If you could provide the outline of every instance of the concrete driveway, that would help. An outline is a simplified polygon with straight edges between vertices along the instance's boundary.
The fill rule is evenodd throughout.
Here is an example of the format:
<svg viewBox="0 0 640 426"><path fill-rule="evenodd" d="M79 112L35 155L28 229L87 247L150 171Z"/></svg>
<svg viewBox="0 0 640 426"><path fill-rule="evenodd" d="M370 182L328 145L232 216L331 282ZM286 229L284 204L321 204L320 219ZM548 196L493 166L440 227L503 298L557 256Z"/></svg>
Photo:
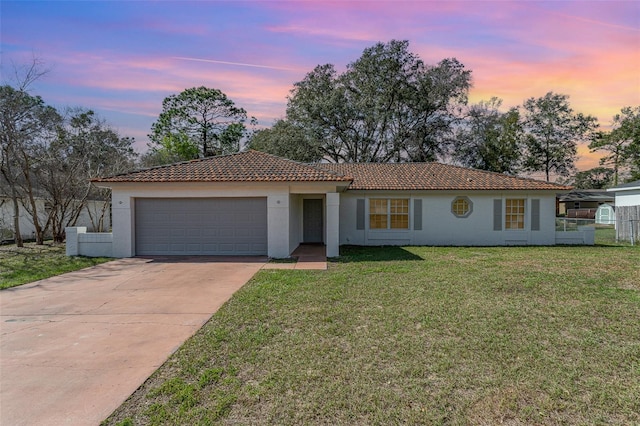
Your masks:
<svg viewBox="0 0 640 426"><path fill-rule="evenodd" d="M0 425L97 425L103 420L146 380L185 340L194 334L231 295L248 281L264 264L267 258L192 258L121 259L94 267L6 290L0 291Z"/></svg>

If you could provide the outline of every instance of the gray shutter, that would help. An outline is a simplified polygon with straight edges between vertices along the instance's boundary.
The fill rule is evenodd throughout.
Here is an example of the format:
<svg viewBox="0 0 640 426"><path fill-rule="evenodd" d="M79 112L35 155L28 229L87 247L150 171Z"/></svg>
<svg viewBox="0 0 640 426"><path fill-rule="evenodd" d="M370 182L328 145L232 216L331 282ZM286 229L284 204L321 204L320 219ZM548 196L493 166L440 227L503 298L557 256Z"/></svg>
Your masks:
<svg viewBox="0 0 640 426"><path fill-rule="evenodd" d="M538 199L535 199L531 200L531 230L534 231L539 231L540 229L540 200Z"/></svg>
<svg viewBox="0 0 640 426"><path fill-rule="evenodd" d="M493 202L493 230L496 231L501 231L502 229L502 200L500 199L494 199Z"/></svg>
<svg viewBox="0 0 640 426"><path fill-rule="evenodd" d="M357 203L356 216L357 214L356 223L356 229L359 230L364 230L365 228L365 200L363 199L357 199Z"/></svg>
<svg viewBox="0 0 640 426"><path fill-rule="evenodd" d="M414 230L422 230L422 200L420 199L414 199L413 204L414 202Z"/></svg>

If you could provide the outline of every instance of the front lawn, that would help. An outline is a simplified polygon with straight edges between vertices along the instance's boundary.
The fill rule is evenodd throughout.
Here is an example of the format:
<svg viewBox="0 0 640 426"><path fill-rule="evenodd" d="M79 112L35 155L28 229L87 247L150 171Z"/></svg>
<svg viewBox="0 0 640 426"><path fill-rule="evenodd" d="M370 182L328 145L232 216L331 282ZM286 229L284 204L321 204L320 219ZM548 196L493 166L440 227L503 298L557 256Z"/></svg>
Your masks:
<svg viewBox="0 0 640 426"><path fill-rule="evenodd" d="M387 424L640 424L640 249L632 247L600 247L444 248L428 247L386 248L343 248L341 260L330 264L329 271L262 270L105 422L109 425L154 424L329 424L334 425Z"/></svg>
<svg viewBox="0 0 640 426"><path fill-rule="evenodd" d="M42 245L37 245L33 243L25 243L24 248L18 248L14 245L0 245L0 289L8 288L35 281L68 272L103 263L112 259L104 258L69 257L65 256L65 245L46 243Z"/></svg>

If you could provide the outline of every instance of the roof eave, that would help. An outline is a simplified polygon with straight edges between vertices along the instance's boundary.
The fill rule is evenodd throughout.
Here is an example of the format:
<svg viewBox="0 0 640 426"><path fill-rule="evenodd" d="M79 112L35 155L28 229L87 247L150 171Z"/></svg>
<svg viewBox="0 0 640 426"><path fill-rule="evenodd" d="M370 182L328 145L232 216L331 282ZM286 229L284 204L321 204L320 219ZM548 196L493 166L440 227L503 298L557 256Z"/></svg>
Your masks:
<svg viewBox="0 0 640 426"><path fill-rule="evenodd" d="M640 186L636 186L634 187L630 187L616 188L612 188L606 190L614 193L630 191L636 191L640 190Z"/></svg>

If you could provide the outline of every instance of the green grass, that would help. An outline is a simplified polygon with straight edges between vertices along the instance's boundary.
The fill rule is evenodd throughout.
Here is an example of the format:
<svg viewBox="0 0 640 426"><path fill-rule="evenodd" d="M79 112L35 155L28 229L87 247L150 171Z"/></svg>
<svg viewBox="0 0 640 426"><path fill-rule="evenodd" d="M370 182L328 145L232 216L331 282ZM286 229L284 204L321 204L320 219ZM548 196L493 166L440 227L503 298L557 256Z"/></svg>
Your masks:
<svg viewBox="0 0 640 426"><path fill-rule="evenodd" d="M616 231L614 225L596 225L595 234L595 244L602 245L630 246L631 245L629 241L616 241Z"/></svg>
<svg viewBox="0 0 640 426"><path fill-rule="evenodd" d="M24 248L18 248L14 245L6 245L0 246L0 289L4 289L35 281L68 272L103 263L112 259L105 258L67 257L65 253L65 246L48 243L39 246L33 243L25 243Z"/></svg>
<svg viewBox="0 0 640 426"><path fill-rule="evenodd" d="M436 248L432 247L343 248L341 257L325 271L262 270L106 421L105 424L252 424L336 424L513 424L640 424L640 249L629 247L589 247Z"/></svg>

